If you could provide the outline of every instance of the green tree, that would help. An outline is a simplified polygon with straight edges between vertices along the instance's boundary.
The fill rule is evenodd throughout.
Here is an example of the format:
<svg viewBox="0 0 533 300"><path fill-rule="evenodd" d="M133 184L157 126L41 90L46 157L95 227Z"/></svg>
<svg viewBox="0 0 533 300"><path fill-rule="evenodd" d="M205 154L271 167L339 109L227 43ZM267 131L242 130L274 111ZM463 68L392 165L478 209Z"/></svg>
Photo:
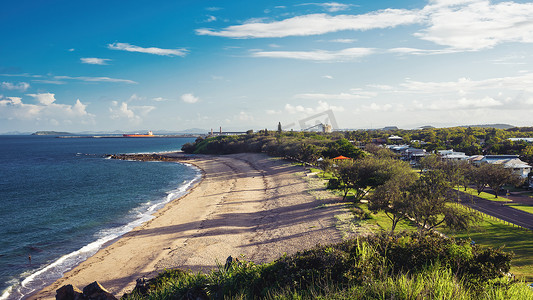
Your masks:
<svg viewBox="0 0 533 300"><path fill-rule="evenodd" d="M454 229L466 229L473 222L478 219L477 215L472 213L463 212L454 206L449 205L450 199L447 194L451 187L452 187L445 174L442 170L430 170L422 175L410 188L410 198L408 212L408 216L416 222L419 232L425 232L433 229L442 224Z"/></svg>
<svg viewBox="0 0 533 300"><path fill-rule="evenodd" d="M408 218L411 198L410 189L416 181L417 177L416 173L413 172L407 163L399 161L395 161L394 172L393 176L383 184L375 188L375 190L370 199L369 204L369 209L373 212L383 211L392 222L391 229L391 233L393 233L399 221Z"/></svg>
<svg viewBox="0 0 533 300"><path fill-rule="evenodd" d="M485 172L484 176L487 184L494 192L496 198L498 197L498 193L501 188L505 185L509 184L514 185L519 185L522 181L519 175L515 174L512 169L508 168L504 168L504 166L496 164L487 164L481 169Z"/></svg>
<svg viewBox="0 0 533 300"><path fill-rule="evenodd" d="M330 158L333 158L341 155L348 157L352 159L357 159L365 156L364 152L360 149L356 147L345 138L340 139L330 143L327 145L327 149L324 154Z"/></svg>

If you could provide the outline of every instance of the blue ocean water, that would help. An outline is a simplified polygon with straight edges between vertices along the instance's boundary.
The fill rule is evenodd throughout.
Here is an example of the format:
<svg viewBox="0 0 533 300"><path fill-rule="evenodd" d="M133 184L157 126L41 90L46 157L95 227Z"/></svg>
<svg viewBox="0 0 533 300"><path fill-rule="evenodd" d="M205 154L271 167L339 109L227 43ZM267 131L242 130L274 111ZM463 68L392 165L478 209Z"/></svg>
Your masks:
<svg viewBox="0 0 533 300"><path fill-rule="evenodd" d="M151 214L171 200L184 194L187 188L200 177L200 172L191 166L176 163L124 161L105 159L104 154L127 153L148 153L180 150L183 144L195 140L191 138L59 138L48 136L0 136L0 299L18 299L53 282L66 271L93 254L105 243L121 235L151 218Z"/></svg>

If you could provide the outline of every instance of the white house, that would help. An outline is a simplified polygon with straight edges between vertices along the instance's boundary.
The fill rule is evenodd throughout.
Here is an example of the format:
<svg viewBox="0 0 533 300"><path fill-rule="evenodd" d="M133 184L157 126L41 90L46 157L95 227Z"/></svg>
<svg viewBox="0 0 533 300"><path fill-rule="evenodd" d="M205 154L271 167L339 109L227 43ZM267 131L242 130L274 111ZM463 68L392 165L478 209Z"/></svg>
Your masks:
<svg viewBox="0 0 533 300"><path fill-rule="evenodd" d="M456 152L451 149L449 150L438 150L437 152L439 156L443 159L457 161L461 160L465 160L469 159L469 155L468 157L464 152Z"/></svg>
<svg viewBox="0 0 533 300"><path fill-rule="evenodd" d="M532 167L525 162L520 160L518 155L487 155L480 161L481 163L500 164L507 168L511 168L515 173L519 175L523 178L527 178L532 169Z"/></svg>

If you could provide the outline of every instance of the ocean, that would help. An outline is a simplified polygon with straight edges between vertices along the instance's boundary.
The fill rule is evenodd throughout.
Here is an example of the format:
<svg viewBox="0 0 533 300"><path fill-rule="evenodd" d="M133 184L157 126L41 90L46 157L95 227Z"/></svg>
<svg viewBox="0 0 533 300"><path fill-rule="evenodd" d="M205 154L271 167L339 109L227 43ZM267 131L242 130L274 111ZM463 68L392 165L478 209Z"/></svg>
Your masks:
<svg viewBox="0 0 533 300"><path fill-rule="evenodd" d="M185 142L194 142L194 138L60 138L49 136L0 136L0 299L20 299L60 278L62 274L93 254L107 242L118 237L151 218L152 214L170 200L180 197L201 175L199 170L189 165L167 162L143 162L106 159L104 154L133 153L146 153L178 151Z"/></svg>

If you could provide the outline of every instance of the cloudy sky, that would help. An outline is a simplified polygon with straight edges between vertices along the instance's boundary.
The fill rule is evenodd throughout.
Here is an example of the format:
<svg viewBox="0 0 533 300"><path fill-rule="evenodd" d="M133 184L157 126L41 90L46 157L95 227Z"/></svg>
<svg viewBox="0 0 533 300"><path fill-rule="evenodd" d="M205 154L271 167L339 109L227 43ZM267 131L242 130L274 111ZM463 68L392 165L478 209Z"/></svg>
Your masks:
<svg viewBox="0 0 533 300"><path fill-rule="evenodd" d="M533 1L450 0L370 1L325 2L256 0L252 1L223 0L137 1L8 0L3 2L0 17L2 36L0 44L0 132L48 130L87 131L183 130L189 128L240 130L276 127L279 120L284 126L300 129L300 120L333 116L339 128L378 128L386 126L413 128L424 125L445 126L498 123L533 127Z"/></svg>

